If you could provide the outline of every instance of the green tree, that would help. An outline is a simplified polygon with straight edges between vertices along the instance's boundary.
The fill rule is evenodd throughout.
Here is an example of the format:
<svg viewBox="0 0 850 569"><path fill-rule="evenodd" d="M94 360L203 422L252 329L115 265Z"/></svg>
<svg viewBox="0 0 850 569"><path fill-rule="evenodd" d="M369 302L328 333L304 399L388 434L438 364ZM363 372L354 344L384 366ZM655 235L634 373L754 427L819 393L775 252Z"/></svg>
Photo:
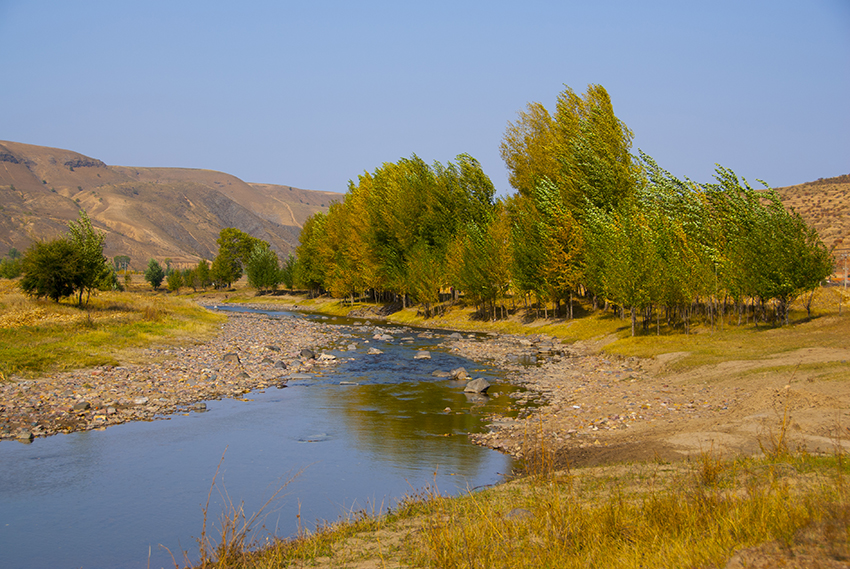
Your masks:
<svg viewBox="0 0 850 569"><path fill-rule="evenodd" d="M78 292L79 296L78 304L82 305L83 292L86 292L86 305L93 289L104 287L109 288L112 281L112 272L106 258L103 253L105 233L96 231L93 226L85 210L80 210L78 220L69 223L70 240L77 250L78 254L79 272Z"/></svg>
<svg viewBox="0 0 850 569"><path fill-rule="evenodd" d="M8 279L13 279L19 277L22 273L22 261L18 258L5 258L0 261L0 277Z"/></svg>
<svg viewBox="0 0 850 569"><path fill-rule="evenodd" d="M210 265L206 259L201 259L198 264L195 270L197 276L198 284L203 290L212 283L210 272Z"/></svg>
<svg viewBox="0 0 850 569"><path fill-rule="evenodd" d="M144 277L147 282L149 282L154 289L158 289L162 283L165 277L165 272L159 263L155 259L151 258L145 271L144 272Z"/></svg>
<svg viewBox="0 0 850 569"><path fill-rule="evenodd" d="M255 244L259 242L265 243L235 228L223 228L217 241L219 248L217 256L213 261L213 279L221 286L228 286L242 276L248 258Z"/></svg>
<svg viewBox="0 0 850 569"><path fill-rule="evenodd" d="M196 269L192 268L187 268L183 270L182 269L181 274L183 286L190 287L196 292L200 284Z"/></svg>
<svg viewBox="0 0 850 569"><path fill-rule="evenodd" d="M261 291L276 289L279 283L279 260L276 254L266 242L256 242L246 262L246 271L249 285Z"/></svg>
<svg viewBox="0 0 850 569"><path fill-rule="evenodd" d="M297 271L297 259L291 254L289 254L286 260L281 267L280 272L279 280L287 289L291 290L294 288L295 278Z"/></svg>
<svg viewBox="0 0 850 569"><path fill-rule="evenodd" d="M130 256L124 255L118 255L113 258L113 265L116 271L125 271L129 268L129 264L131 260Z"/></svg>
<svg viewBox="0 0 850 569"><path fill-rule="evenodd" d="M23 258L23 277L20 282L21 289L28 295L40 298L46 297L58 302L60 298L73 295L80 285L81 279L80 269L82 265L80 261L80 253L74 244L68 239L61 238L48 242L36 242L28 249Z"/></svg>
<svg viewBox="0 0 850 569"><path fill-rule="evenodd" d="M169 291L174 292L178 291L183 284L183 278L181 272L177 270L172 270L168 275L166 279L166 285Z"/></svg>

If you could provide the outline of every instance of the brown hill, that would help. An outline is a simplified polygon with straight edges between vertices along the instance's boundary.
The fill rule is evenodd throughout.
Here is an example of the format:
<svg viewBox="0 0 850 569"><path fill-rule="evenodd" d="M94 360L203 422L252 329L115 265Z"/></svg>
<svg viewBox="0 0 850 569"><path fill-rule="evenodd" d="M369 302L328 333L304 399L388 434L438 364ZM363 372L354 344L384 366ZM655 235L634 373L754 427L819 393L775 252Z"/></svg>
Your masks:
<svg viewBox="0 0 850 569"><path fill-rule="evenodd" d="M217 251L216 239L222 228L234 227L267 241L282 257L291 252L297 244L301 227L308 216L318 211L326 211L331 202L340 198L339 194L263 184L249 184L231 175L210 170L167 168L140 168L106 165L101 161L71 151L12 142L0 141L0 256L13 247L23 252L34 240L54 238L66 232L68 220L76 219L79 207L85 208L97 228L106 232L105 255L127 255L131 257L131 268L142 269L149 258L172 259L176 266L194 264L201 258L212 259Z"/></svg>
<svg viewBox="0 0 850 569"><path fill-rule="evenodd" d="M816 229L827 248L834 248L838 251L847 250L850 245L850 174L832 178L821 179L803 184L776 189L785 207L798 212L805 221Z"/></svg>

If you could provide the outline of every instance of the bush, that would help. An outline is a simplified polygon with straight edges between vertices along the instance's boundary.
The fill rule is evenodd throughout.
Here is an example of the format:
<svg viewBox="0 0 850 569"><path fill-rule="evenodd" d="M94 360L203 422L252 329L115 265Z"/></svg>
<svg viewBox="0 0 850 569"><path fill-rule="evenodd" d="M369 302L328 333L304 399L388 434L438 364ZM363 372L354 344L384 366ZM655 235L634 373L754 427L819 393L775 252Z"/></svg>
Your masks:
<svg viewBox="0 0 850 569"><path fill-rule="evenodd" d="M72 242L66 239L59 239L45 243L41 242L35 243L27 252L23 259L23 276L20 285L26 294L40 298L45 296L57 302L60 298L73 295L81 285L82 264L77 250Z"/></svg>

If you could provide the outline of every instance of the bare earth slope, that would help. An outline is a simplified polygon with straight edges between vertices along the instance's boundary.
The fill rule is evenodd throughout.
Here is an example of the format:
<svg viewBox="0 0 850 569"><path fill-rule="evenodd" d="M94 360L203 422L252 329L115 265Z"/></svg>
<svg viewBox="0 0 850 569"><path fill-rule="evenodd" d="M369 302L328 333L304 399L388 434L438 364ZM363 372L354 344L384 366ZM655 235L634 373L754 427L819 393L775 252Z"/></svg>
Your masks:
<svg viewBox="0 0 850 569"><path fill-rule="evenodd" d="M79 208L85 208L97 228L106 232L105 255L127 255L131 257L131 268L142 269L150 258L171 258L176 266L194 264L201 258L211 259L217 250L216 239L222 228L234 227L269 242L282 257L297 247L300 229L307 217L318 211L325 211L338 194L259 184L249 184L229 174L207 170L171 168L140 168L106 165L102 161L71 151L4 141L0 141L0 256L13 247L23 251L35 240L55 238L66 231L68 221L75 219Z"/></svg>
<svg viewBox="0 0 850 569"><path fill-rule="evenodd" d="M780 188L776 190L786 208L796 210L810 226L815 228L828 248L845 249L850 245L850 173L838 177L823 179L799 185Z"/></svg>

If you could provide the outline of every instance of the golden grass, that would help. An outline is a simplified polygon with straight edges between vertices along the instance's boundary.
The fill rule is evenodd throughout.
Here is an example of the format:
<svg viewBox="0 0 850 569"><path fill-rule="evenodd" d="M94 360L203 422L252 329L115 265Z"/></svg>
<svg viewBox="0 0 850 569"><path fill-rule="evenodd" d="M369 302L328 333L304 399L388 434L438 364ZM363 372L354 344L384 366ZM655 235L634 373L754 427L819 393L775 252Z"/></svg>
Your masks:
<svg viewBox="0 0 850 569"><path fill-rule="evenodd" d="M805 531L819 533L823 547L846 554L850 540L850 503L848 495L848 463L839 456L819 457L801 454L727 461L707 450L692 463L624 465L562 472L542 471L530 477L479 492L448 499L435 491L406 499L394 511L382 516L360 515L287 540L268 540L259 550L234 552L226 557L206 557L200 568L367 567L512 568L521 567L603 567L628 569L642 567L722 567L738 549L776 542L784 549L796 547Z"/></svg>
<svg viewBox="0 0 850 569"><path fill-rule="evenodd" d="M4 377L15 375L33 377L46 372L108 364L114 365L133 358L136 351L153 343L198 342L210 337L224 317L205 310L186 299L150 293L106 292L93 296L87 308L81 308L68 301L58 303L26 297L7 281L0 284L0 374Z"/></svg>

